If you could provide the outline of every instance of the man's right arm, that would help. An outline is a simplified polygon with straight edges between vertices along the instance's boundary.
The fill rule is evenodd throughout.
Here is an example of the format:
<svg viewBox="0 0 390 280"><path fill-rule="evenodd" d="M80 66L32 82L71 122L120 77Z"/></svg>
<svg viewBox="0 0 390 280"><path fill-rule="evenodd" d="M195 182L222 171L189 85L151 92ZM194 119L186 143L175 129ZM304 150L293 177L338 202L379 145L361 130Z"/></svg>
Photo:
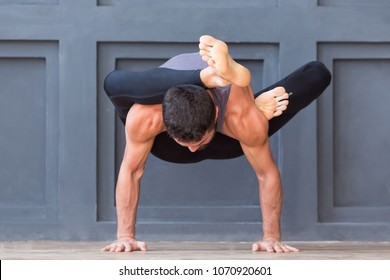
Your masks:
<svg viewBox="0 0 390 280"><path fill-rule="evenodd" d="M135 228L140 188L140 181L142 177L146 161L154 142L154 135L158 125L154 125L152 120L148 125L140 125L143 121L142 116L137 109L140 105L135 104L129 113L126 123L126 145L123 160L120 169L116 189L117 227L117 241L102 249L103 251L120 252L124 251L128 252L138 250L146 250L146 242L135 241Z"/></svg>

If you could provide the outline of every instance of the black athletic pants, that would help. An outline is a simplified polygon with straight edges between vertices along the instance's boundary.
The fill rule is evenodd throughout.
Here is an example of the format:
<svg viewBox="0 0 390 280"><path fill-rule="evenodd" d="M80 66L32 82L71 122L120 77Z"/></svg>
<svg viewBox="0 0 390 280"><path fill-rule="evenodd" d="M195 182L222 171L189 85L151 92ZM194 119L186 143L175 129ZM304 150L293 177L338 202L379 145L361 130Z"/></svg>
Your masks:
<svg viewBox="0 0 390 280"><path fill-rule="evenodd" d="M127 112L134 103L147 104L157 104L161 102L165 93L170 87L182 84L192 84L203 86L199 76L200 70L175 70L164 68L158 68L141 72L119 71L113 71L107 76L104 85L105 91L113 103L123 123L125 123ZM287 108L281 116L271 119L269 125L269 137L286 124L292 117L318 97L326 88L330 84L331 78L331 74L321 62L313 61L303 66L280 81L255 94L255 98L262 93L279 86L284 87L288 93L292 93L289 98L289 104ZM179 145L164 132L157 136L152 149L152 153L161 159L172 162L179 163L191 163L200 161L206 159L224 159L233 158L242 155L243 153L238 141L219 133L217 133L214 139L206 149L192 153L186 148Z"/></svg>

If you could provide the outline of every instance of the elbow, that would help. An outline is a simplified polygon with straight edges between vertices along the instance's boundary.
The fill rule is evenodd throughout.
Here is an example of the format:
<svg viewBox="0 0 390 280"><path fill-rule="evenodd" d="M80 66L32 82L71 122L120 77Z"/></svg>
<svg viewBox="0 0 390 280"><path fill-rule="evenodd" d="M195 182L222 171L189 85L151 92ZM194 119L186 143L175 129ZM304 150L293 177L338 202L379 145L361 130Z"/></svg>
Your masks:
<svg viewBox="0 0 390 280"><path fill-rule="evenodd" d="M273 186L276 184L280 184L281 181L280 176L278 169L274 169L276 170L270 170L267 172L260 172L256 174L257 179L259 184L259 186L265 187L268 186Z"/></svg>
<svg viewBox="0 0 390 280"><path fill-rule="evenodd" d="M140 165L135 165L125 160L123 160L120 169L120 173L124 174L124 176L132 179L133 180L140 180L142 177L144 173L144 166Z"/></svg>
<svg viewBox="0 0 390 280"><path fill-rule="evenodd" d="M257 180L260 186L263 186L267 179L267 175L263 173L259 174L256 174Z"/></svg>
<svg viewBox="0 0 390 280"><path fill-rule="evenodd" d="M132 168L128 169L130 175L133 179L137 180L141 180L141 179L143 176L144 172L144 168L142 167L138 167L136 168Z"/></svg>

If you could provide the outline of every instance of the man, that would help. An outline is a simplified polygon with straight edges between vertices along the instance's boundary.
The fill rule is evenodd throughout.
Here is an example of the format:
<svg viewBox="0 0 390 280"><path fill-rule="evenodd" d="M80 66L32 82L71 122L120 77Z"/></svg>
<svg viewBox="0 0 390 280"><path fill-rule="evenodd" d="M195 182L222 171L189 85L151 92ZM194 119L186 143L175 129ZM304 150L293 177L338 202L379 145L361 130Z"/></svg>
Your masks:
<svg viewBox="0 0 390 280"><path fill-rule="evenodd" d="M179 56L170 60L160 68L142 72L115 71L108 75L105 82L105 89L125 125L126 139L126 146L116 188L116 200L118 224L117 241L105 247L103 251L117 252L143 250L147 249L146 243L135 240L135 228L140 182L144 169L145 163L150 152L162 159L174 162L196 162L209 158L230 158L245 154L258 179L262 212L263 232L263 239L253 244L252 251L262 251L282 253L295 252L299 250L281 242L280 223L282 204L282 188L280 175L271 153L268 137L274 133L292 118L296 113L316 99L330 83L330 73L321 62L308 63L281 81L259 93L253 94L250 84L250 72L231 58L226 43L207 35L200 38L199 51L200 56L188 55Z"/></svg>

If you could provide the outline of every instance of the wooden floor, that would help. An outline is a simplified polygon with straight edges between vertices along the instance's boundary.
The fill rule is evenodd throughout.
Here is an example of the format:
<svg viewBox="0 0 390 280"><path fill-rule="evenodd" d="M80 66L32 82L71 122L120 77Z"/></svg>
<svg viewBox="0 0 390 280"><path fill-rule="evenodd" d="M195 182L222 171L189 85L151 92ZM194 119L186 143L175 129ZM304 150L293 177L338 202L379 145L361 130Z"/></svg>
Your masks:
<svg viewBox="0 0 390 280"><path fill-rule="evenodd" d="M336 260L340 259L351 260L390 260L390 243L344 242L319 242L287 243L290 245L299 248L301 251L297 253L283 254L273 254L262 252L251 253L251 243L197 243L181 242L177 243L161 242L152 242L148 243L148 252L119 253L101 252L100 249L109 243L105 242L74 242L52 241L27 241L25 242L0 242L0 259L5 260L21 260L25 259L30 260L36 259L45 260L50 259L59 260L126 260L130 259L143 260L218 260L235 259L240 260L244 259L253 260L263 259L270 260Z"/></svg>

